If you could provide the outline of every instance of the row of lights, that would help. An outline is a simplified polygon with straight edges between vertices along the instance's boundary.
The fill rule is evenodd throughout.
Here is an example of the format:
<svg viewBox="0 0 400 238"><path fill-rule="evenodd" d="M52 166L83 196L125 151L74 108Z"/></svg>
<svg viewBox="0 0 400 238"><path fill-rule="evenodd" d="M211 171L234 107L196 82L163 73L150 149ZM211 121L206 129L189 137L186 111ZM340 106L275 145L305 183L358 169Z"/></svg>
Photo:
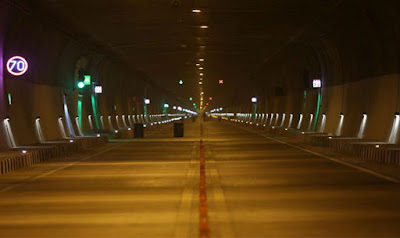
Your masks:
<svg viewBox="0 0 400 238"><path fill-rule="evenodd" d="M219 112L223 110L222 106L221 108L218 108L210 110L211 113L215 112Z"/></svg>
<svg viewBox="0 0 400 238"><path fill-rule="evenodd" d="M173 109L176 110L185 112L193 115L197 115L197 113L191 110L184 108L183 108L180 106L173 106Z"/></svg>
<svg viewBox="0 0 400 238"><path fill-rule="evenodd" d="M196 61L196 63L197 70L199 76L199 80L198 83L200 87L200 105L199 109L202 110L203 110L204 104L204 98L203 83L203 79L205 75L204 71L205 69L204 64L205 60L204 58L199 58L197 63ZM192 13L198 14L202 13L202 10L200 9L192 9ZM210 27L207 25L199 25L201 26L197 26L201 29L207 29ZM201 44L200 49L205 49L205 46ZM194 103L193 105L195 106Z"/></svg>

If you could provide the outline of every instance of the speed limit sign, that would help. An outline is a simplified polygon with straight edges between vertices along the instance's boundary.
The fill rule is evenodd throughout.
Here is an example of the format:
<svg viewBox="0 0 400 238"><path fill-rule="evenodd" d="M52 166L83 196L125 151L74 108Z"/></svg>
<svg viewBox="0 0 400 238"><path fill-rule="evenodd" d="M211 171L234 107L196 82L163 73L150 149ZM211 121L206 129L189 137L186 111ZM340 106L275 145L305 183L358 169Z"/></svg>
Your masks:
<svg viewBox="0 0 400 238"><path fill-rule="evenodd" d="M19 56L14 56L9 59L6 64L7 70L10 74L16 76L20 76L26 73L28 69L28 63L23 57Z"/></svg>

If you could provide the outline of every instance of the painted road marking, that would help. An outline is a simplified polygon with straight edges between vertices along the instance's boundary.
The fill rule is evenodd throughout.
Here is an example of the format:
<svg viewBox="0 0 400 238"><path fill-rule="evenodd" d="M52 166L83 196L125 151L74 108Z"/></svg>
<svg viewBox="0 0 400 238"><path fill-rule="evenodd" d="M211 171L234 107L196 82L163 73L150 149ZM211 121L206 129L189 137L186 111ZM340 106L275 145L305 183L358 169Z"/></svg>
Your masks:
<svg viewBox="0 0 400 238"><path fill-rule="evenodd" d="M206 176L206 170L205 157L203 140L201 138L200 140L200 170L199 193L199 237L202 238L208 238L210 237L210 233L208 217L208 206L207 199ZM200 127L200 135L202 138L204 133L203 130L203 125L201 122Z"/></svg>
<svg viewBox="0 0 400 238"><path fill-rule="evenodd" d="M205 157L204 154L204 145L202 140L200 140L200 173L199 194L199 237L202 238L209 238L210 236L210 232L208 218L208 207L207 198L206 177Z"/></svg>

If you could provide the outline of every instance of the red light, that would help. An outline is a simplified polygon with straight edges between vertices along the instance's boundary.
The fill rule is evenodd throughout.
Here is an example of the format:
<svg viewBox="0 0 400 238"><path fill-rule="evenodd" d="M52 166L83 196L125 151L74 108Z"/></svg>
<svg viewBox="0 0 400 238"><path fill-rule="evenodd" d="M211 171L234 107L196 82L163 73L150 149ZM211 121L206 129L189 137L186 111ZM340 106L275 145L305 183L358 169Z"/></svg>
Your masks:
<svg viewBox="0 0 400 238"><path fill-rule="evenodd" d="M219 84L224 84L224 80L220 79L219 82Z"/></svg>
<svg viewBox="0 0 400 238"><path fill-rule="evenodd" d="M212 101L214 99L211 97L209 97L209 100Z"/></svg>
<svg viewBox="0 0 400 238"><path fill-rule="evenodd" d="M210 103L206 103L207 107L209 104Z"/></svg>

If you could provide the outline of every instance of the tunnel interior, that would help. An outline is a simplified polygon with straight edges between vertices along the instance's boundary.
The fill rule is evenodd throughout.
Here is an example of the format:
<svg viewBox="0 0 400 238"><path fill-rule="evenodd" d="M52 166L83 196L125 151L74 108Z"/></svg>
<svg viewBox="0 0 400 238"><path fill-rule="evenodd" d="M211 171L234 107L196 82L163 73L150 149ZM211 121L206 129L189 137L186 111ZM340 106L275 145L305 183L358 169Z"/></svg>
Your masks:
<svg viewBox="0 0 400 238"><path fill-rule="evenodd" d="M3 122L0 126L1 175L6 176L15 170L52 159L95 148L153 136L166 136L161 128L176 129L183 123L188 129L188 137L193 139L195 131L203 138L223 135L219 128L241 128L274 141L283 139L276 146L295 141L301 146L287 148L308 148L305 144L348 155L375 161L375 170L385 166L395 170L400 166L400 16L400 2L396 0L254 0L250 1L228 0L134 0L109 1L105 0L0 0L0 117ZM200 144L199 156L213 146L204 139ZM379 176L391 181L398 181L398 174L394 176ZM252 140L256 139L240 132L238 138ZM199 237L209 237L205 224ZM217 144L214 149L223 153L222 144ZM201 170L199 176L206 177L206 172ZM207 162L200 159L203 168ZM155 151L159 144L154 143Z"/></svg>
<svg viewBox="0 0 400 238"><path fill-rule="evenodd" d="M40 116L43 134L50 140L61 138L57 119L64 114L63 106L65 97L73 128L77 131L75 117L79 116L79 124L84 132L111 128L101 128L100 116L109 117L116 128L123 116L165 113L164 104L168 104L167 113L179 112L175 108L180 106L197 113L208 112L221 108L228 113L253 113L252 97L257 97L257 113L293 114L293 125L298 124L301 113L304 119L300 129L325 132L345 136L357 136L364 113L369 115L362 138L370 140L389 141L395 113L399 112L398 54L398 37L397 1L387 1L383 4L375 1L255 1L246 3L242 1L162 1L158 2L138 1L120 1L113 3L105 1L41 1L2 1L2 58L3 66L12 56L22 56L30 63L27 72L19 76L11 75L4 66L1 71L3 88L2 117L9 117L17 145L26 145L38 143L33 124L36 118ZM89 78L89 85L81 89L78 84L85 76ZM99 95L94 92L94 86L101 86L103 92ZM312 87L315 80L320 80L320 87ZM323 114L325 122L321 131L321 123ZM151 103L146 106L144 99L150 99ZM336 130L343 119L340 133ZM4 140L1 147L8 148Z"/></svg>

